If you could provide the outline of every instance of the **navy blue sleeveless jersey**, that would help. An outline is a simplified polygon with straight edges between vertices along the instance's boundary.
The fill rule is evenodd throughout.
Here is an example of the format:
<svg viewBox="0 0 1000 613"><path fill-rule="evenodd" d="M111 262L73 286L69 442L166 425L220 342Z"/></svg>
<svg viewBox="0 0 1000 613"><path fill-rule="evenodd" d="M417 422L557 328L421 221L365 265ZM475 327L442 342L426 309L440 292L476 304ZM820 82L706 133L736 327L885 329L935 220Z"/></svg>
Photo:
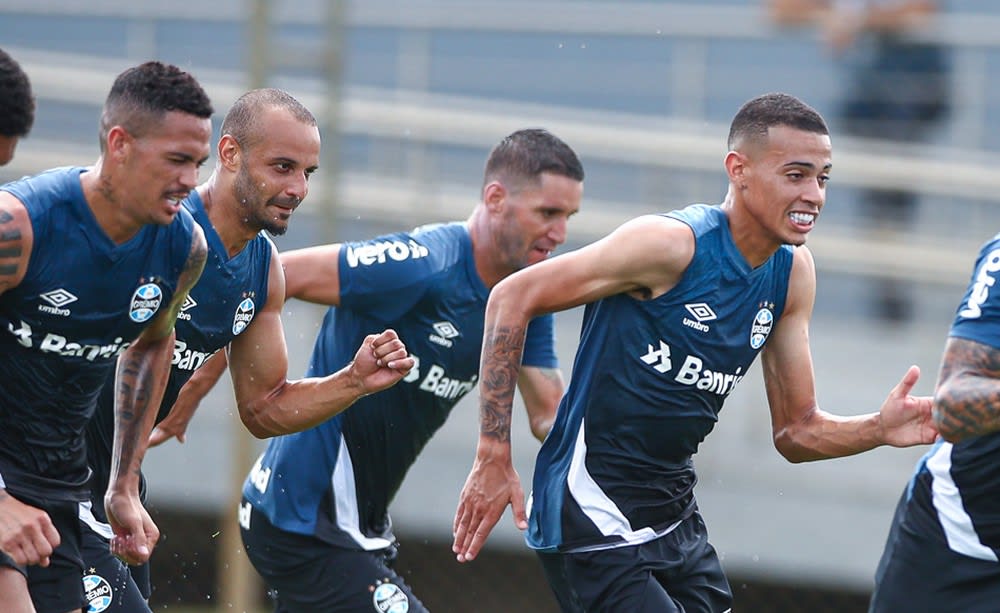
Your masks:
<svg viewBox="0 0 1000 613"><path fill-rule="evenodd" d="M172 299L180 275L190 255L194 223L189 213L181 210L169 226L147 225L125 243L117 246L99 226L84 197L80 181L84 168L59 168L0 187L17 197L28 210L35 240L24 280L16 287L0 295L0 352L5 376L0 377L0 477L11 491L38 497L72 500L86 500L86 484L89 474L84 446L84 431L103 383L114 370L116 357Z"/></svg>
<svg viewBox="0 0 1000 613"><path fill-rule="evenodd" d="M571 382L559 408L556 420L537 457L529 508L528 544L533 548L551 551L583 551L646 542L665 533L693 511L696 478L691 457L714 426L725 399L746 374L784 309L793 255L792 247L783 247L759 267L752 270L733 242L726 215L719 206L693 205L666 215L690 225L696 240L694 257L675 288L652 300L640 300L621 293L587 305Z"/></svg>
<svg viewBox="0 0 1000 613"><path fill-rule="evenodd" d="M224 347L250 324L255 314L266 302L273 245L262 232L231 258L207 215L200 195L195 191L182 203L203 229L208 243L208 253L203 274L187 298L177 318L175 348L168 382L156 419L157 423L166 417L183 385L202 364L217 351ZM92 489L93 513L100 521L104 521L103 501L109 478L114 429L114 378L112 374L102 389L95 414L86 429L88 461L93 472Z"/></svg>
<svg viewBox="0 0 1000 613"><path fill-rule="evenodd" d="M922 534L944 534L949 548L958 553L979 559L997 562L1000 558L1000 433L992 433L952 444L941 439L921 458L905 495L906 517ZM1000 350L1000 289L995 285L1000 278L1000 234L982 248L966 293L958 308L950 332L951 337L970 340Z"/></svg>
<svg viewBox="0 0 1000 613"><path fill-rule="evenodd" d="M328 310L316 342L308 375L325 376L348 364L366 335L393 327L418 363L403 381L388 389L361 399L344 412L310 430L272 439L244 484L244 496L277 527L290 532L313 535L341 547L372 550L387 547L393 539L387 508L408 470L426 443L443 423L456 403L476 386L488 290L477 275L468 228L461 223L424 227L412 233L391 234L365 242L343 244L339 256L340 306ZM528 329L523 363L540 367L556 367L552 315L534 319Z"/></svg>

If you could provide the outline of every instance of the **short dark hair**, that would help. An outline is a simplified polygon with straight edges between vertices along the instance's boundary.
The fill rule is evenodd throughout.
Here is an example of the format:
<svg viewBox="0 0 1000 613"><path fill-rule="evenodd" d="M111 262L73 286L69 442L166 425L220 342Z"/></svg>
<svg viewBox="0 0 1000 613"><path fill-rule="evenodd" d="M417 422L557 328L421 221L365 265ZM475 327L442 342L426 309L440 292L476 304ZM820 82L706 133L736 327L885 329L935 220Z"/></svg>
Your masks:
<svg viewBox="0 0 1000 613"><path fill-rule="evenodd" d="M274 88L262 88L249 91L236 100L227 113L221 128L221 135L231 135L242 148L252 147L261 136L258 124L261 111L268 108L280 108L289 111L295 119L309 126L316 126L317 122L313 114L295 98L283 90Z"/></svg>
<svg viewBox="0 0 1000 613"><path fill-rule="evenodd" d="M537 184L542 173L552 173L582 182L584 178L584 171L581 163L574 151L562 140L543 129L534 128L518 130L509 135L493 148L486 162L484 174L484 186L494 180L502 180L510 189L515 190L525 183Z"/></svg>
<svg viewBox="0 0 1000 613"><path fill-rule="evenodd" d="M9 137L23 137L28 135L34 123L35 101L28 77L17 62L7 53L0 48L0 136Z"/></svg>
<svg viewBox="0 0 1000 613"><path fill-rule="evenodd" d="M156 61L149 61L126 70L117 77L105 102L100 124L101 147L103 152L107 135L113 126L119 125L135 136L141 136L167 113L175 111L192 115L204 119L211 118L214 111L208 96L194 77L176 66Z"/></svg>
<svg viewBox="0 0 1000 613"><path fill-rule="evenodd" d="M769 128L781 125L804 131L820 134L828 135L829 131L823 118L817 111L796 97L785 93L769 93L754 98L743 104L732 121L728 138L728 146L731 150L743 139L759 140L767 137Z"/></svg>

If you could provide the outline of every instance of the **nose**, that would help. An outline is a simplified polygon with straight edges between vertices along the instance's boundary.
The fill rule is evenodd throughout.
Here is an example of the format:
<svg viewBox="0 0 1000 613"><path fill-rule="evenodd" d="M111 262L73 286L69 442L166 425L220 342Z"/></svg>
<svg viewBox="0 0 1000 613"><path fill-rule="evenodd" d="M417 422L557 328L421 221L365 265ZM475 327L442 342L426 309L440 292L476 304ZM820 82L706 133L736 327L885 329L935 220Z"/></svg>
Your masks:
<svg viewBox="0 0 1000 613"><path fill-rule="evenodd" d="M296 199L300 202L305 198L308 193L308 176L304 173L297 173L294 179L290 182L285 191L288 196Z"/></svg>
<svg viewBox="0 0 1000 613"><path fill-rule="evenodd" d="M806 202L814 204L818 206L822 206L825 200L825 186L818 180L806 182L806 187L802 195L802 199Z"/></svg>
<svg viewBox="0 0 1000 613"><path fill-rule="evenodd" d="M199 167L195 164L185 165L185 166L180 178L180 182L185 189L192 190L198 185L199 173Z"/></svg>
<svg viewBox="0 0 1000 613"><path fill-rule="evenodd" d="M557 245L561 245L565 242L567 235L567 228L568 220L564 217L558 217L552 224L548 233L549 238Z"/></svg>

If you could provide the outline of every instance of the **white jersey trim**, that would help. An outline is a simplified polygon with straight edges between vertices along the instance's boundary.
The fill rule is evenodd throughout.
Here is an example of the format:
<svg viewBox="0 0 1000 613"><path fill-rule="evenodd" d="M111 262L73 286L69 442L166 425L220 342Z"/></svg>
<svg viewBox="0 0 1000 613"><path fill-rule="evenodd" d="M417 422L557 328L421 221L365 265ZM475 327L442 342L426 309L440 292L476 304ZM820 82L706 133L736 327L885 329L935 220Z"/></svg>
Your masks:
<svg viewBox="0 0 1000 613"><path fill-rule="evenodd" d="M682 521L678 521L664 529L657 531L649 527L644 527L637 530L633 529L628 520L614 502L603 491L586 469L586 448L584 423L581 421L567 478L570 493L583 512L603 535L618 537L622 541L617 541L584 546L567 550L571 552L597 551L641 544L655 540L673 531Z"/></svg>
<svg viewBox="0 0 1000 613"><path fill-rule="evenodd" d="M997 554L990 548L983 545L975 531L971 518L964 508L960 491L951 476L951 454L953 447L952 443L944 442L928 457L926 465L932 477L932 500L950 548L955 552L979 559L998 562Z"/></svg>
<svg viewBox="0 0 1000 613"><path fill-rule="evenodd" d="M78 514L80 521L86 525L94 532L105 539L110 541L113 537L113 531L109 524L100 521L94 516L91 501L79 502Z"/></svg>
<svg viewBox="0 0 1000 613"><path fill-rule="evenodd" d="M353 464L344 438L341 434L337 460L332 477L332 484L336 513L336 522L338 527L352 538L359 546L368 551L384 549L392 545L392 541L382 538L374 538L364 535L360 530L360 519L358 511L358 500L354 477Z"/></svg>

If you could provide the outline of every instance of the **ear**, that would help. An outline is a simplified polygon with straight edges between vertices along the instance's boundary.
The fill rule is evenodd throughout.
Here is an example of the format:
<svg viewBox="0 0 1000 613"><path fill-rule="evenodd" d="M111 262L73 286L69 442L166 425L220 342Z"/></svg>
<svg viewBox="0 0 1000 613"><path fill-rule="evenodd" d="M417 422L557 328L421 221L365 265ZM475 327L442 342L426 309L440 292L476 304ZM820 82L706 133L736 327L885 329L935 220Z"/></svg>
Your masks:
<svg viewBox="0 0 1000 613"><path fill-rule="evenodd" d="M219 141L217 149L219 163L228 170L235 172L240 168L242 151L235 138L228 134L222 136Z"/></svg>
<svg viewBox="0 0 1000 613"><path fill-rule="evenodd" d="M113 158L119 162L123 161L127 157L133 142L132 136L120 125L116 125L111 128L107 135L106 148L108 156Z"/></svg>
<svg viewBox="0 0 1000 613"><path fill-rule="evenodd" d="M489 211L493 213L498 212L503 208L504 202L507 196L507 190L500 181L490 181L483 189L483 201Z"/></svg>
<svg viewBox="0 0 1000 613"><path fill-rule="evenodd" d="M726 156L724 164L731 184L741 189L746 187L746 180L749 169L748 158L742 153L735 151L729 151Z"/></svg>

